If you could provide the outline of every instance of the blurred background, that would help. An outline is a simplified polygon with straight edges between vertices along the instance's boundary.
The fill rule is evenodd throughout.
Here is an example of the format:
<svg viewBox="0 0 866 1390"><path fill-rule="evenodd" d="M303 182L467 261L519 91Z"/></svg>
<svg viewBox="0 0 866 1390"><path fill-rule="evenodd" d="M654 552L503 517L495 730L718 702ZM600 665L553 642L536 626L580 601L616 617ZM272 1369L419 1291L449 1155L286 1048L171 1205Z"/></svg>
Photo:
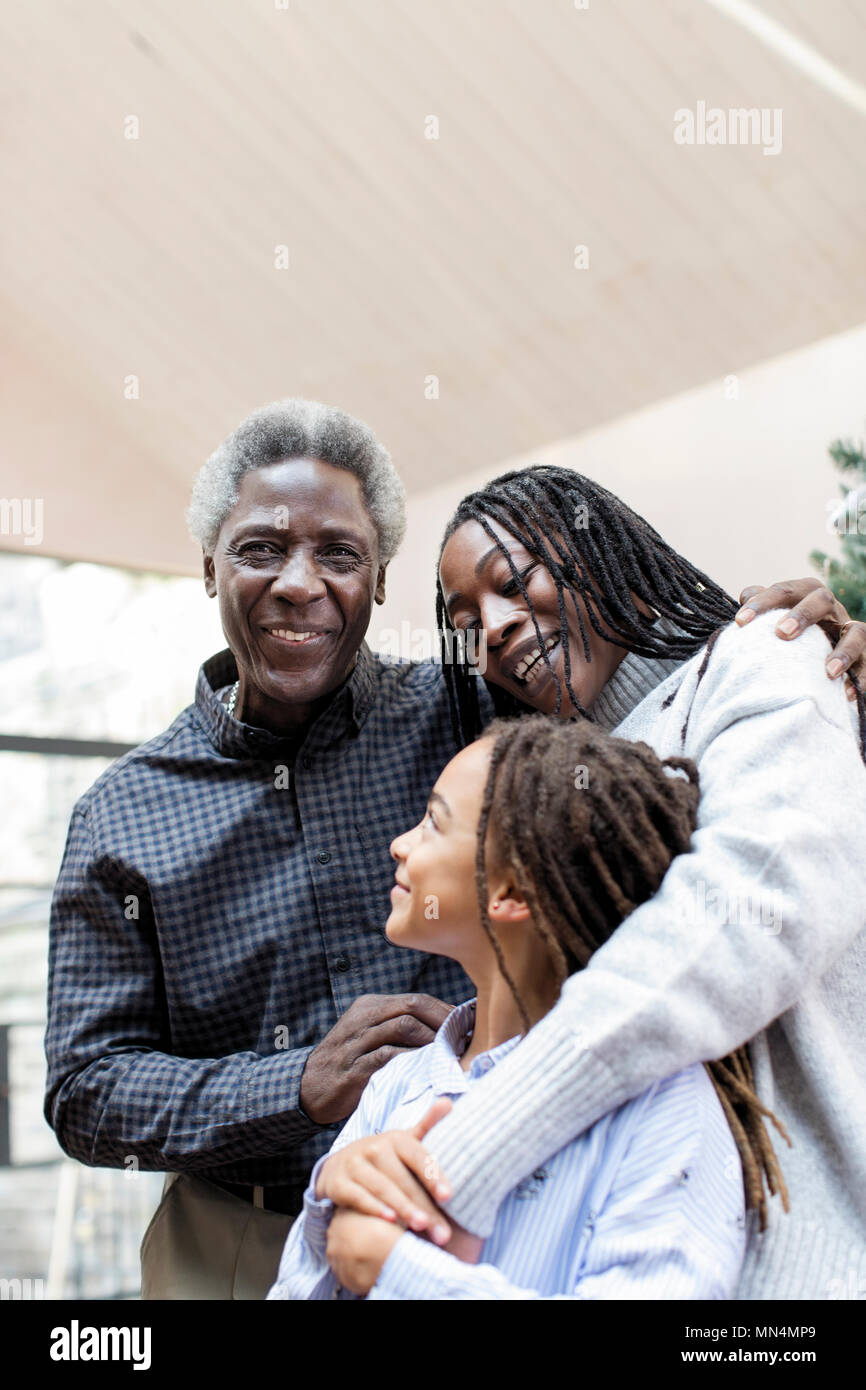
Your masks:
<svg viewBox="0 0 866 1390"><path fill-rule="evenodd" d="M86 1169L64 1158L42 1116L44 1002L49 901L74 801L119 752L158 733L192 698L198 664L224 644L183 516L199 464L253 407L290 394L324 399L367 420L390 450L409 491L409 533L368 640L416 657L433 651L433 575L441 529L462 492L511 466L551 461L590 473L641 511L674 545L730 589L810 573L810 552L857 556L866 528L831 535L827 521L842 495L828 445L862 436L866 397L866 88L866 12L852 0L435 0L73 0L50 6L0 5L2 96L2 473L0 481L0 784L5 814L0 849L0 1291L4 1297L136 1298L139 1240L161 1193L162 1175ZM731 138L739 110L758 113L749 142ZM864 482L855 447L842 494Z"/></svg>

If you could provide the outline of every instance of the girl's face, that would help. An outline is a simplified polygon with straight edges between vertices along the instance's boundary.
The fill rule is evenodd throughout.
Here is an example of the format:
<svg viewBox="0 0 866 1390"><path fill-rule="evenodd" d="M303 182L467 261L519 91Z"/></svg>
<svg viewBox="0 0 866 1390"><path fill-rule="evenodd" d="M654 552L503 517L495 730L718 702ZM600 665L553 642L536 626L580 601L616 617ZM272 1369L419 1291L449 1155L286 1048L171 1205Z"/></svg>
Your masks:
<svg viewBox="0 0 866 1390"><path fill-rule="evenodd" d="M472 977L492 959L492 949L480 921L476 883L476 851L478 826L493 742L482 737L455 756L441 773L430 796L426 813L419 825L392 841L391 853L397 864L386 933L393 943L450 957L460 962ZM488 906L492 919L502 921L504 896L494 874L488 869L490 894ZM504 909L507 918L513 915L514 902Z"/></svg>
<svg viewBox="0 0 866 1390"><path fill-rule="evenodd" d="M555 713L558 686L562 689L561 718L575 713L565 685L565 662L560 635L561 624L555 582L547 566L528 551L519 539L494 520L489 521L492 530L504 543L532 601L539 630L547 648L550 667L544 662L532 617L503 554L480 523L468 520L455 530L443 550L439 573L448 614L456 629L482 629L487 637L485 678L542 713ZM565 589L564 596L572 688L584 709L589 709L624 656L625 649L604 640L591 628L584 599ZM585 660L575 604L580 605L589 642L591 662Z"/></svg>

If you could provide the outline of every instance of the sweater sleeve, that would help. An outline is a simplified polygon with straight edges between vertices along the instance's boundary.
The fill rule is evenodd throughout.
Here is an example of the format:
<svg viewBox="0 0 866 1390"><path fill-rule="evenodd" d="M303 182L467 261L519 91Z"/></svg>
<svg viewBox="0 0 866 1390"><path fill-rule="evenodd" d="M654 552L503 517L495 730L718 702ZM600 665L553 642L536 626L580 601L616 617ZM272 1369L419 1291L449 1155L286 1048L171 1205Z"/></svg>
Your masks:
<svg viewBox="0 0 866 1390"><path fill-rule="evenodd" d="M491 1263L467 1264L407 1230L392 1249L369 1296L370 1300L622 1300L723 1299L732 1297L742 1261L745 1238L743 1186L738 1155L718 1099L703 1068L693 1067L657 1086L620 1110L607 1132L606 1145L620 1155L606 1189L595 1189L593 1200L601 1200L577 1238L574 1281L565 1291L554 1293L517 1283ZM537 1240L545 1244L550 1234L549 1224L538 1229ZM551 1266L560 1267L560 1253Z"/></svg>
<svg viewBox="0 0 866 1390"><path fill-rule="evenodd" d="M447 1210L476 1235L489 1236L499 1203L511 1188L603 1114L662 1078L699 1061L723 1056L763 1030L819 978L863 929L862 849L866 836L866 782L842 690L823 673L824 638L819 631L783 645L759 618L749 629L724 632L691 705L686 753L699 763L701 794L698 827L689 853L675 858L656 896L633 912L583 970L566 981L557 1005L424 1141L454 1191Z"/></svg>

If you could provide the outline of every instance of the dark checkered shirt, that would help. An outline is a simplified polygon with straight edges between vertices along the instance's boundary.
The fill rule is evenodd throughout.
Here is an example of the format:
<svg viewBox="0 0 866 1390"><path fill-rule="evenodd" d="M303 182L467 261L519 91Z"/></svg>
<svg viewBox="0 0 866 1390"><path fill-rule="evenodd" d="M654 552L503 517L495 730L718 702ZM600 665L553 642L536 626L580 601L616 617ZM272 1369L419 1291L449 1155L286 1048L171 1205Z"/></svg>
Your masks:
<svg viewBox="0 0 866 1390"><path fill-rule="evenodd" d="M359 994L422 991L456 1004L475 992L454 962L390 945L384 934L394 867L387 848L393 837L418 822L435 778L456 750L441 667L431 663L388 664L362 644L354 671L318 717L294 741L232 719L217 692L237 678L233 656L226 650L200 669L195 700L165 732L112 764L75 806L53 903L49 959L46 1116L66 1152L88 1165L125 1166L133 1156L142 1169L192 1172L216 1181L297 1188L297 1207L314 1161L331 1145L336 1126L316 1126L299 1108L300 1079L307 1056Z"/></svg>

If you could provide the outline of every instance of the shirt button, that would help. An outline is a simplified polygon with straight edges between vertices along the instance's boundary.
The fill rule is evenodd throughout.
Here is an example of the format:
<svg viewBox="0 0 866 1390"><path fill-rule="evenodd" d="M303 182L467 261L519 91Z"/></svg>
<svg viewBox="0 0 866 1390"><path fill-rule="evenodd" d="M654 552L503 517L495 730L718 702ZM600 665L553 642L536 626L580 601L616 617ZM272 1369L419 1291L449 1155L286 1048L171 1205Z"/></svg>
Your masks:
<svg viewBox="0 0 866 1390"><path fill-rule="evenodd" d="M322 864L327 864L331 858L330 852L323 850L318 852L317 857L318 861Z"/></svg>
<svg viewBox="0 0 866 1390"><path fill-rule="evenodd" d="M335 965L337 970L344 973L350 969L350 961L347 955L343 954L336 958Z"/></svg>

